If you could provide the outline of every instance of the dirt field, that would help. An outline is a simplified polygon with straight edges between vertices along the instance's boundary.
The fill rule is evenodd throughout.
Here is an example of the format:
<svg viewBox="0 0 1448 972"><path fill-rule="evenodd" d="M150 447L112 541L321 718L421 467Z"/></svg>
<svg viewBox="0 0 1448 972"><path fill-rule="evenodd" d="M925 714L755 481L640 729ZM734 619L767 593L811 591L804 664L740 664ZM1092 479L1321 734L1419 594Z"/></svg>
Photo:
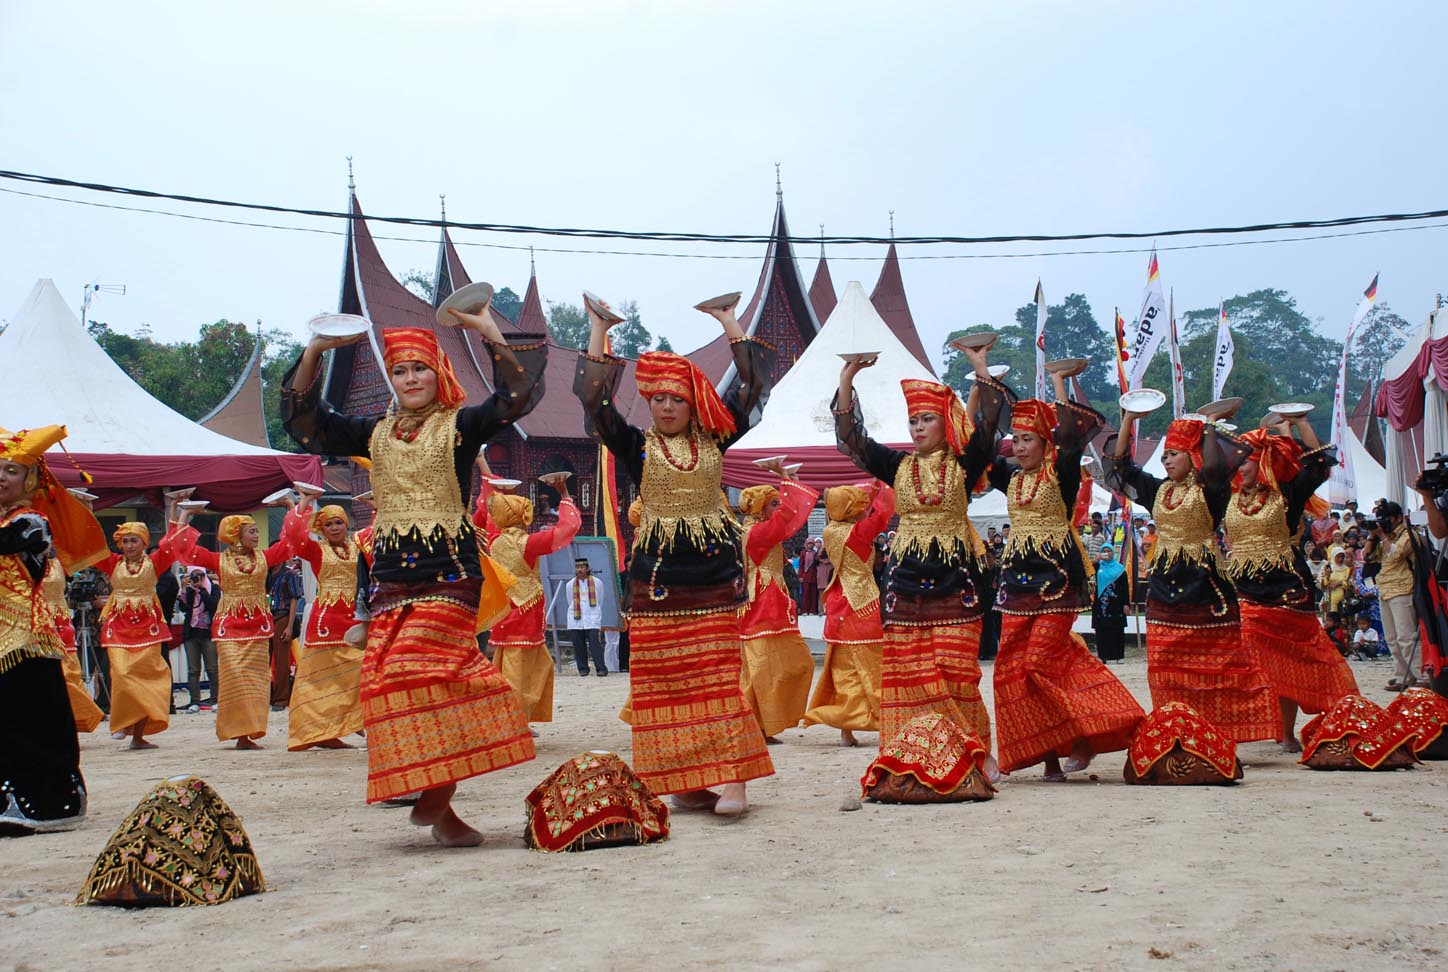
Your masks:
<svg viewBox="0 0 1448 972"><path fill-rule="evenodd" d="M90 818L79 831L0 842L0 969L123 971L168 967L244 970L657 969L803 969L914 968L1300 970L1443 969L1448 963L1448 763L1384 774L1312 772L1265 743L1240 747L1247 779L1234 788L1129 788L1121 783L1122 754L1107 755L1069 784L1044 784L1037 769L1015 774L991 803L930 807L876 806L841 812L874 749L839 749L833 729L791 730L772 752L778 775L749 786L753 810L737 823L685 812L674 815L672 839L657 846L550 856L523 848L524 794L565 758L589 747L629 753L629 732L615 717L628 681L559 673L555 723L542 727L537 761L460 785L458 810L488 837L482 849L444 851L406 822L406 810L364 807L365 752L285 752L285 713L273 714L264 752L237 753L216 743L211 714L177 715L156 752L132 753L100 731L83 740L83 766L91 788ZM216 908L125 910L68 905L112 830L156 780L188 771L209 780L242 817L255 845L270 891ZM1385 703L1386 663L1353 663L1366 694ZM1142 702L1148 700L1142 661L1114 667Z"/></svg>

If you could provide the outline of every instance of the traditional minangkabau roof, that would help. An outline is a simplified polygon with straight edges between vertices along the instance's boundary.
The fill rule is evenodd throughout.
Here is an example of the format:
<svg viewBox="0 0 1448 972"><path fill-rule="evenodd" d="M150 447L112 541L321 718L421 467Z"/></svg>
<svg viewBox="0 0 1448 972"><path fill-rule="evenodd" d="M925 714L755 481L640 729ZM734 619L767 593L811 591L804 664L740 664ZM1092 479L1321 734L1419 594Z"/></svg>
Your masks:
<svg viewBox="0 0 1448 972"><path fill-rule="evenodd" d="M1367 452L1381 465L1385 465L1385 448L1380 423L1375 414L1374 407L1377 390L1370 380L1366 385L1361 397L1348 418L1348 423L1352 432L1357 435Z"/></svg>
<svg viewBox="0 0 1448 972"><path fill-rule="evenodd" d="M808 293L809 299L817 320L823 326L837 305L837 298L822 244L819 260Z"/></svg>
<svg viewBox="0 0 1448 972"><path fill-rule="evenodd" d="M897 251L893 241L889 247L880 275L870 297L878 312L906 348L933 374L934 370L914 323L905 294Z"/></svg>
<svg viewBox="0 0 1448 972"><path fill-rule="evenodd" d="M264 448L270 448L263 403L262 366L263 340L258 326L254 349L246 367L229 392L211 411L197 420L200 425L230 438Z"/></svg>

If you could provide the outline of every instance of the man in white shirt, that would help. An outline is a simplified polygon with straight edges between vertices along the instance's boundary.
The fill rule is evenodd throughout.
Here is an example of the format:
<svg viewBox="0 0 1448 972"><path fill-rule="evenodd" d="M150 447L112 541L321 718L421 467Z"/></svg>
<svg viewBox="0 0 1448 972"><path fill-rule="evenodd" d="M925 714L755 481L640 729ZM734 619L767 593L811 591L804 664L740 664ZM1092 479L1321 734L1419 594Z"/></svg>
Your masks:
<svg viewBox="0 0 1448 972"><path fill-rule="evenodd" d="M605 662L601 632L603 593L601 582L593 576L586 558L576 558L575 563L575 576L563 585L563 609L574 646L575 657L580 677L589 675L589 659L591 655L595 673L602 678L608 674Z"/></svg>

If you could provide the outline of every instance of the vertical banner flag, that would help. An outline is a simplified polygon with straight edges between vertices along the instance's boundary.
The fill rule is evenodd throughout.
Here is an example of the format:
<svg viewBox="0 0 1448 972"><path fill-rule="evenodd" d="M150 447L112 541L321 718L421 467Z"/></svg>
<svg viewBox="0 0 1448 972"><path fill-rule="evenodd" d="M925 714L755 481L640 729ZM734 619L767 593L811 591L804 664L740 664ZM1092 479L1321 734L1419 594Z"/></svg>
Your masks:
<svg viewBox="0 0 1448 972"><path fill-rule="evenodd" d="M1147 282L1144 290L1140 314L1137 322L1135 335L1128 353L1127 364L1129 389L1139 389L1148 364L1158 349L1166 331L1166 303L1160 282L1158 261L1154 248L1149 261Z"/></svg>
<svg viewBox="0 0 1448 972"><path fill-rule="evenodd" d="M1129 388L1126 370L1126 363L1128 356L1126 347L1125 322L1118 308L1114 309L1115 328L1114 332L1116 355L1116 367L1118 378L1119 390L1123 395Z"/></svg>
<svg viewBox="0 0 1448 972"><path fill-rule="evenodd" d="M1047 307L1041 282L1039 277L1034 298L1037 309L1035 344L1035 372L1035 397L1042 401L1050 401L1045 368L1046 361L1044 332L1047 316Z"/></svg>
<svg viewBox="0 0 1448 972"><path fill-rule="evenodd" d="M1357 498L1357 487L1353 465L1350 436L1354 434L1348 427L1345 400L1346 367L1355 332L1375 303L1379 276L1375 274L1355 312L1346 334L1340 361L1333 401L1332 424L1332 440L1338 447L1338 461L1330 473L1328 500L1335 507Z"/></svg>
<svg viewBox="0 0 1448 972"><path fill-rule="evenodd" d="M619 508L617 490L615 455L600 441L598 452L594 516L595 530L612 541L615 548L617 569L621 571L625 562L625 549L618 514ZM605 354L612 356L611 340L605 335Z"/></svg>
<svg viewBox="0 0 1448 972"><path fill-rule="evenodd" d="M1220 400L1223 396L1226 381L1233 368L1235 349L1226 314L1224 300L1219 305L1219 318L1216 342L1216 349L1213 370L1213 400Z"/></svg>
<svg viewBox="0 0 1448 972"><path fill-rule="evenodd" d="M1172 380L1173 418L1181 418L1186 409L1186 399L1184 383L1184 373L1181 360L1176 320L1174 314L1174 288L1169 297L1169 349Z"/></svg>

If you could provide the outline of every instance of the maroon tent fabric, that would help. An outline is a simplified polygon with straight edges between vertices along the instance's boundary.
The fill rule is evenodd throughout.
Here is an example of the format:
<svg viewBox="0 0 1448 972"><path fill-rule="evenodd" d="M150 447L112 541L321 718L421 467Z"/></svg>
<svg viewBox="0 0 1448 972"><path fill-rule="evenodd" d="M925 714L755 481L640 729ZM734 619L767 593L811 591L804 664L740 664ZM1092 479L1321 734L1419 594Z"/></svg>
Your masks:
<svg viewBox="0 0 1448 972"><path fill-rule="evenodd" d="M1379 416L1385 416L1394 430L1403 431L1415 427L1423 421L1425 394L1422 384L1431 367L1439 387L1448 393L1448 337L1426 341L1410 366L1398 377L1384 382L1378 393L1375 410Z"/></svg>
<svg viewBox="0 0 1448 972"><path fill-rule="evenodd" d="M100 496L96 508L105 508L123 503L143 493L153 505L161 506L161 489L197 486L193 499L210 500L208 512L231 513L254 510L265 496L298 481L322 484L322 464L319 456L296 454L217 456L167 456L73 453L74 465L59 453L47 457L48 465L65 487L85 486L75 465L91 475L95 482L85 487Z"/></svg>
<svg viewBox="0 0 1448 972"><path fill-rule="evenodd" d="M834 446L817 445L787 449L788 462L804 463L798 475L801 481L817 490L822 490L830 486L867 482L872 478ZM724 455L722 481L727 486L742 488L761 483L777 482L775 475L752 464L754 460L768 458L780 454L780 450L740 448L728 449ZM907 451L914 449L910 443L892 445L889 447Z"/></svg>

